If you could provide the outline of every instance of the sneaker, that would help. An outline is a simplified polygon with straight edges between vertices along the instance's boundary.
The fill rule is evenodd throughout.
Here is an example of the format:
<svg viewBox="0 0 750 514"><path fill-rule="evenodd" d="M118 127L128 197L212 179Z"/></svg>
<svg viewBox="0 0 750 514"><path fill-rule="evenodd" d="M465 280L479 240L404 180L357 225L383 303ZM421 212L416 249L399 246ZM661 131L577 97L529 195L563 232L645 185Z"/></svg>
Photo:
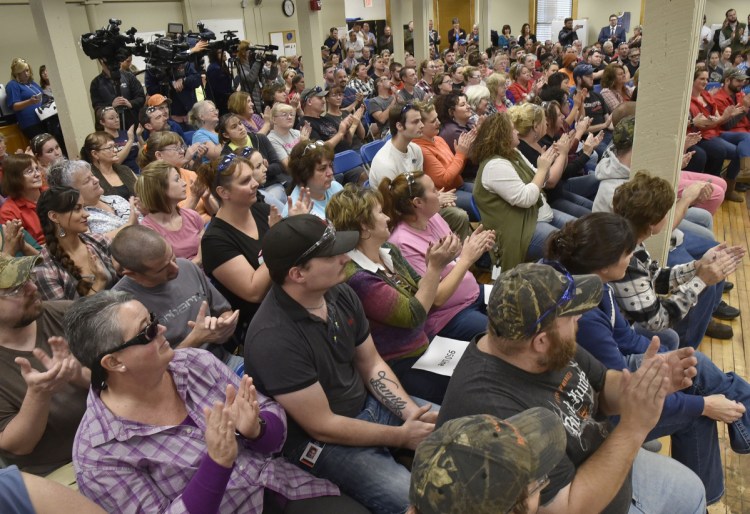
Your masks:
<svg viewBox="0 0 750 514"><path fill-rule="evenodd" d="M740 315L740 310L736 308L731 306L722 300L719 304L714 311L712 315L715 318L723 320L732 320L736 318Z"/></svg>
<svg viewBox="0 0 750 514"><path fill-rule="evenodd" d="M734 287L734 283L727 280L724 281L724 286L723 293L725 293L731 291Z"/></svg>
<svg viewBox="0 0 750 514"><path fill-rule="evenodd" d="M724 324L722 324L712 319L709 324L705 333L706 336L716 339L725 340L731 339L733 336L733 331L731 326Z"/></svg>
<svg viewBox="0 0 750 514"><path fill-rule="evenodd" d="M657 439L652 440L644 442L642 448L648 451L655 453L659 453L662 448L662 443Z"/></svg>

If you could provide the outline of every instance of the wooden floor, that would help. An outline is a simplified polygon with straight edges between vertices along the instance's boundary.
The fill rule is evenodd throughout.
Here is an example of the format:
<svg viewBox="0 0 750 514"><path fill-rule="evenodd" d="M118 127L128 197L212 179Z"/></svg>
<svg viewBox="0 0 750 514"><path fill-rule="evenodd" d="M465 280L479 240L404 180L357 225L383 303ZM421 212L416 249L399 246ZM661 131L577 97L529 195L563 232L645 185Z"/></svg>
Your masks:
<svg viewBox="0 0 750 514"><path fill-rule="evenodd" d="M748 380L748 368L745 363L750 363L750 256L746 256L742 266L729 279L735 284L735 288L723 297L730 305L740 308L743 313L739 318L731 323L734 333L733 340L723 341L707 338L701 343L700 349L723 371L733 371ZM711 514L740 514L750 512L750 455L739 455L732 452L728 445L726 424L719 423L719 432L722 451L722 460L725 469L726 493L722 501L708 508ZM750 220L747 203L725 202L715 216L715 232L719 241L723 240L730 244L740 245L750 250Z"/></svg>

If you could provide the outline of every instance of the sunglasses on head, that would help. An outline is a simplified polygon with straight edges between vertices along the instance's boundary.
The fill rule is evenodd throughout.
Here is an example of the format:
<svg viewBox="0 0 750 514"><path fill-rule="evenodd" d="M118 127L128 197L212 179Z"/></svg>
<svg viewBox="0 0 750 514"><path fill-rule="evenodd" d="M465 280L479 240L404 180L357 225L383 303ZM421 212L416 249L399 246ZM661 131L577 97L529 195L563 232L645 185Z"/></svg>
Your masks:
<svg viewBox="0 0 750 514"><path fill-rule="evenodd" d="M536 333L537 329L546 317L559 308L566 304L575 297L575 282L572 276L564 266L557 261L542 259L542 264L548 265L554 268L555 270L564 275L567 281L567 286L558 300L549 308L539 316L539 317L531 326L527 327L527 331L526 335L530 336Z"/></svg>
<svg viewBox="0 0 750 514"><path fill-rule="evenodd" d="M308 256L312 255L315 250L331 241L335 240L336 232L334 227L331 223L327 223L326 228L324 232L321 236L319 240L317 241L309 248L293 263L293 267L296 266L305 261Z"/></svg>
<svg viewBox="0 0 750 514"><path fill-rule="evenodd" d="M304 150L302 154L303 157L307 152L309 150L313 151L317 148L320 148L325 146L324 142L320 140L314 142L312 142L306 145Z"/></svg>

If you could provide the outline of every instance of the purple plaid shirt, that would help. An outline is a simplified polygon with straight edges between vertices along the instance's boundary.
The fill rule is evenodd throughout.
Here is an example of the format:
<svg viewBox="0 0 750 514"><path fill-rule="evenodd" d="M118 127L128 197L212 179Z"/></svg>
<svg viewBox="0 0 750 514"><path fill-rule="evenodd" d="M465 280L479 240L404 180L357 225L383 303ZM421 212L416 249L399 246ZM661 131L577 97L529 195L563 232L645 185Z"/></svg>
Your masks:
<svg viewBox="0 0 750 514"><path fill-rule="evenodd" d="M87 409L76 436L73 451L73 459L80 491L110 513L187 513L182 493L197 471L206 453L204 407L225 399L225 384L239 385L239 378L211 354L203 350L190 348L177 350L168 369L195 425L150 426L116 417L102 402L98 393L90 390L87 402ZM262 513L264 487L292 500L339 494L338 488L329 482L315 477L281 458L255 452L241 445L219 508L219 513ZM258 393L261 412L277 416L286 425L285 411L275 402ZM280 451L286 436L284 432L273 452Z"/></svg>

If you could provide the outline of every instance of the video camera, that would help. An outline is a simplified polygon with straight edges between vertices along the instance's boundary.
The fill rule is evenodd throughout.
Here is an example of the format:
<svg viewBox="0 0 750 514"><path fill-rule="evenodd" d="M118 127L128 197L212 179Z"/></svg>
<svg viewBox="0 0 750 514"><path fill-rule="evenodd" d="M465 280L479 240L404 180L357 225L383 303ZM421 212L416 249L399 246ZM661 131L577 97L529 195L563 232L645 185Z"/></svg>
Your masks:
<svg viewBox="0 0 750 514"><path fill-rule="evenodd" d="M138 29L132 27L122 35L120 31L121 20L114 19L110 19L107 27L97 30L92 33L87 33L81 36L81 45L84 52L91 60L102 59L109 70L111 75L114 80L119 80L120 63L126 59L131 53L127 43L136 43L135 35Z"/></svg>
<svg viewBox="0 0 750 514"><path fill-rule="evenodd" d="M279 47L275 45L254 45L248 48L251 53L248 58L251 62L255 60L261 60L266 62L275 63L278 57L272 52L279 49Z"/></svg>

